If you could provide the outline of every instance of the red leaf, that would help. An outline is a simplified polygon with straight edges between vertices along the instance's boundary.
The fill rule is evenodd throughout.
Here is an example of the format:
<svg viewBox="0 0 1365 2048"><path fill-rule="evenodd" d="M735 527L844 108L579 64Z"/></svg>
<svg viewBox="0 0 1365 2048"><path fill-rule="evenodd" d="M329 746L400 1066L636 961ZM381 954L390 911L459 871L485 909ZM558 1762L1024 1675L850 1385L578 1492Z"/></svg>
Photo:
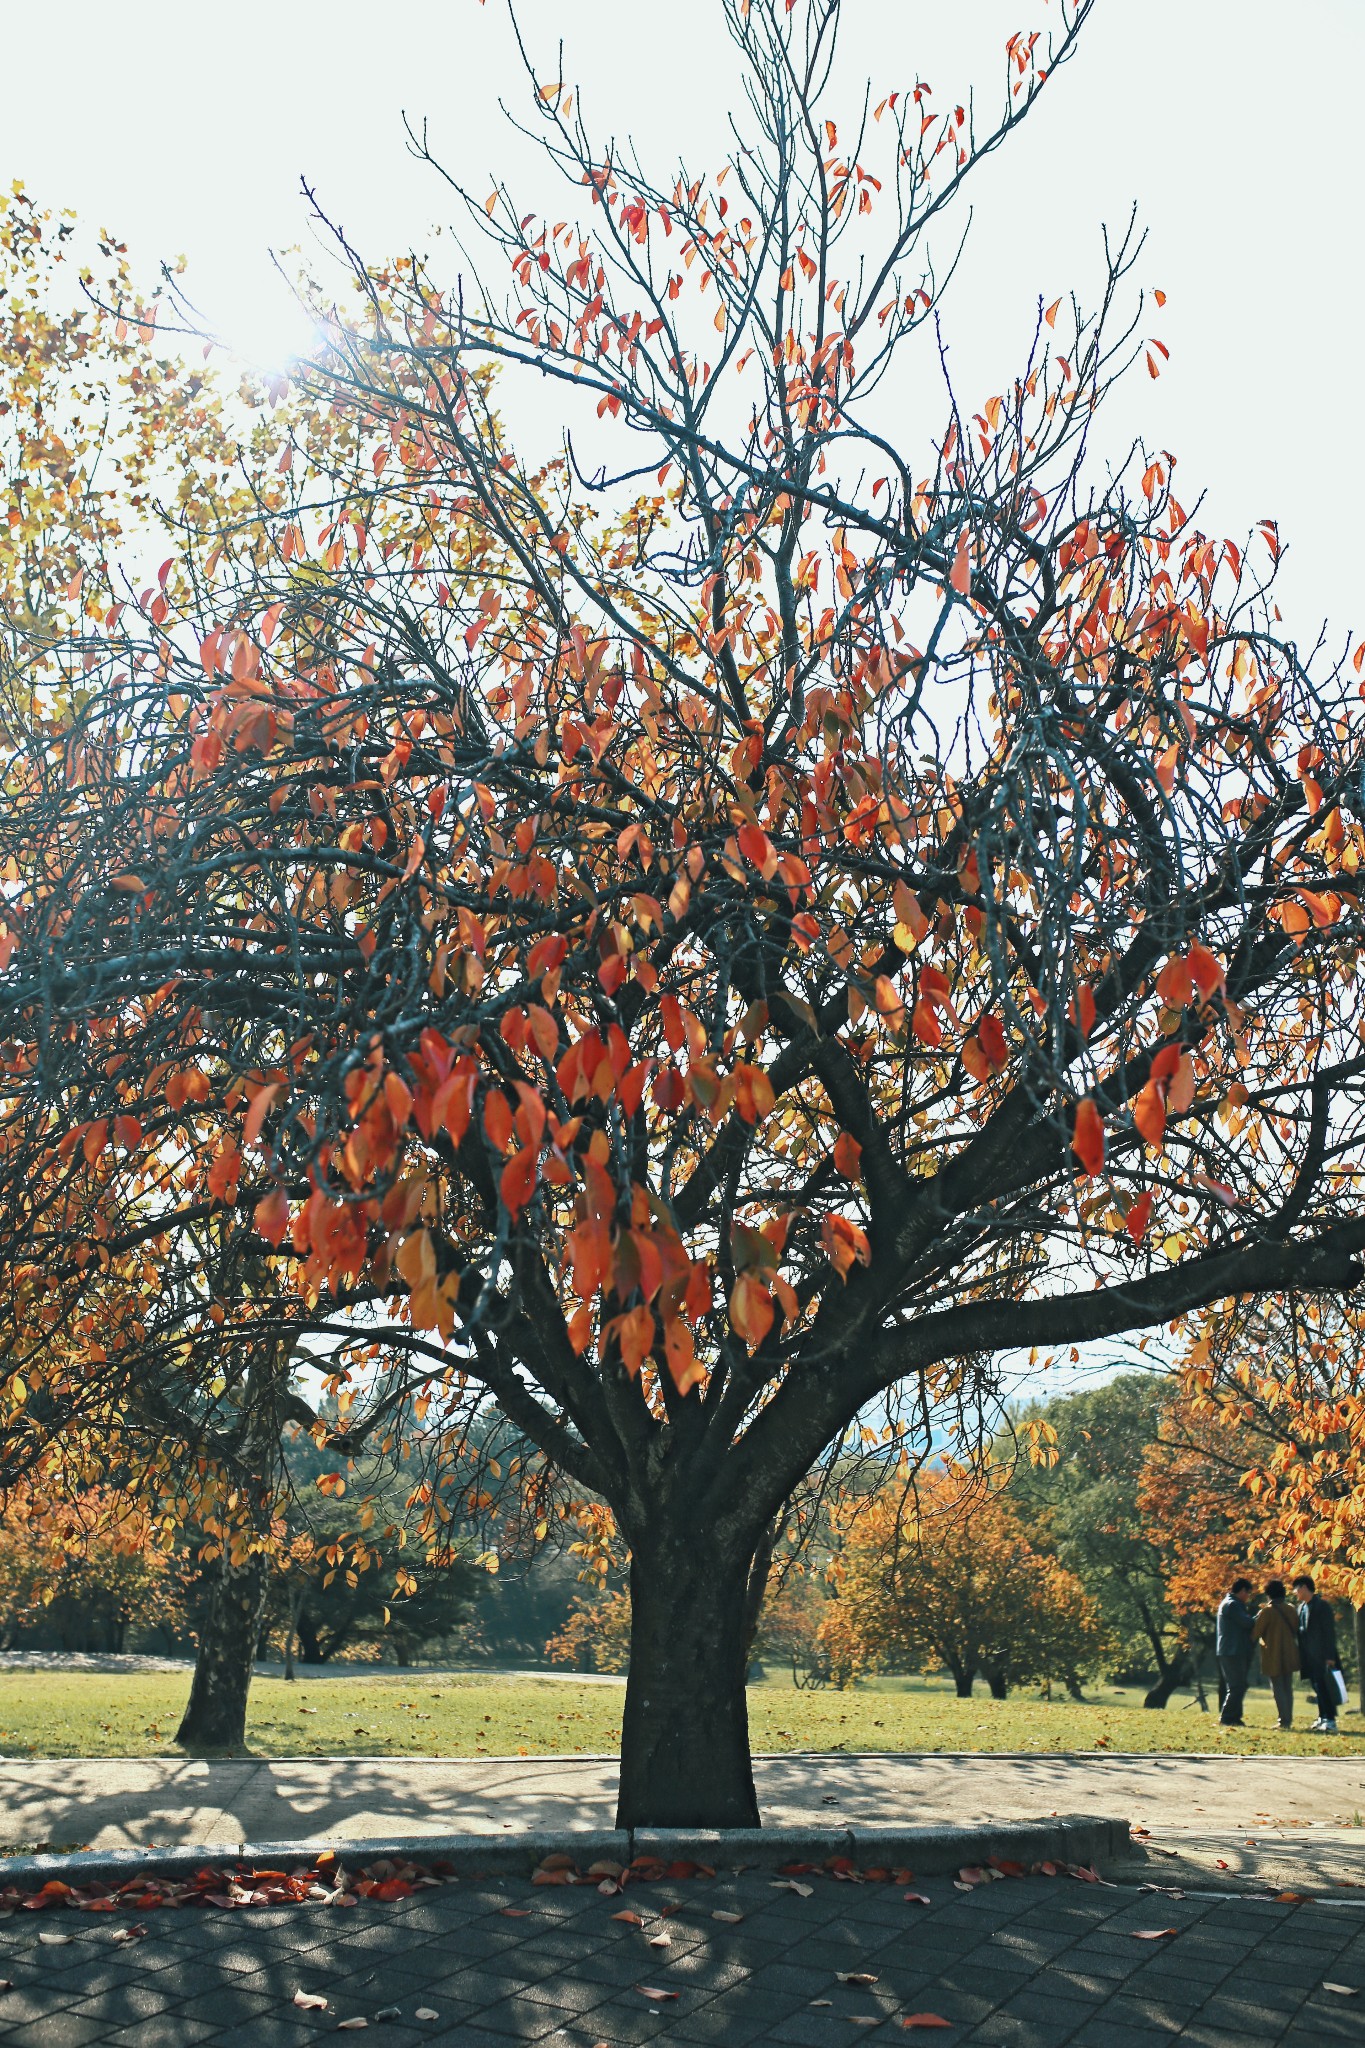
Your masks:
<svg viewBox="0 0 1365 2048"><path fill-rule="evenodd" d="M533 1145L522 1145L522 1149L514 1152L497 1178L497 1190L503 1199L503 1207L515 1222L536 1190L536 1168L540 1163L540 1154Z"/></svg>
<svg viewBox="0 0 1365 2048"><path fill-rule="evenodd" d="M1094 1178L1102 1171L1105 1155L1105 1137L1102 1119L1094 1100L1087 1096L1078 1103L1072 1137L1072 1150L1089 1177Z"/></svg>
<svg viewBox="0 0 1365 2048"><path fill-rule="evenodd" d="M1166 1120L1166 1088L1160 1081L1148 1081L1132 1104L1133 1122L1147 1143L1156 1148L1163 1143Z"/></svg>
<svg viewBox="0 0 1365 2048"><path fill-rule="evenodd" d="M1148 1227L1153 1200L1153 1192L1148 1190L1131 1204L1125 1219L1125 1230L1135 1245L1140 1244L1145 1237Z"/></svg>
<svg viewBox="0 0 1365 2048"><path fill-rule="evenodd" d="M257 1232L270 1243L277 1247L282 1243L289 1226L289 1202L284 1188L276 1187L255 1206L253 1221Z"/></svg>
<svg viewBox="0 0 1365 2048"><path fill-rule="evenodd" d="M950 585L956 593L965 596L969 594L971 573L970 556L970 537L965 531L959 539L950 573Z"/></svg>
<svg viewBox="0 0 1365 2048"><path fill-rule="evenodd" d="M899 2023L905 2029L925 2028L951 2028L954 2023L934 2013L924 2012L901 2016Z"/></svg>
<svg viewBox="0 0 1365 2048"><path fill-rule="evenodd" d="M848 1132L842 1132L836 1142L833 1156L836 1170L847 1180L855 1182L861 1178L861 1146Z"/></svg>

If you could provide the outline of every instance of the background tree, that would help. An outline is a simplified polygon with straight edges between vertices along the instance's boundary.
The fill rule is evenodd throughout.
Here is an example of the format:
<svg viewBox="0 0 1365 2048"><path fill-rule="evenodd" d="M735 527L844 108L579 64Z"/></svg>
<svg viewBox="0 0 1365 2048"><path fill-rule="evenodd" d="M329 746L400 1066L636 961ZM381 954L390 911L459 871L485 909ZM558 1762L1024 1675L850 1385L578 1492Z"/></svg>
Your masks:
<svg viewBox="0 0 1365 2048"><path fill-rule="evenodd" d="M1156 1678L1143 1704L1159 1708L1194 1675L1191 1655L1167 1596L1166 1555L1159 1531L1145 1521L1138 1501L1148 1456L1173 1391L1167 1378L1152 1371L1121 1373L1097 1387L1068 1393L1027 1411L1028 1422L1046 1424L1055 1439L1050 1460L1020 1461L1010 1480L1010 1496L1035 1543L1054 1550L1061 1563L1085 1584L1123 1661L1155 1664Z"/></svg>
<svg viewBox="0 0 1365 2048"><path fill-rule="evenodd" d="M722 6L744 74L745 131L718 172L655 182L629 152L593 143L561 82L533 81L548 152L584 218L548 220L501 189L468 196L482 251L453 288L413 261L374 274L299 382L309 408L337 423L304 498L184 544L150 604L129 606L94 648L61 643L87 694L60 746L17 746L0 840L13 949L1 986L0 1216L34 1307L116 1287L124 1305L99 1341L127 1383L143 1371L148 1301L167 1314L157 1269L204 1210L250 1215L356 1396L343 1451L383 1431L367 1349L407 1352L438 1468L467 1473L468 1408L492 1398L536 1452L525 1491L547 1525L557 1486L608 1506L631 1552L632 1640L618 1809L621 1823L756 1823L743 1680L767 1567L792 1493L849 1430L934 1427L935 1404L991 1401L999 1350L1071 1345L1161 1323L1241 1292L1353 1288L1361 1245L1357 1008L1360 702L1347 649L1303 655L1275 611L1273 528L1245 549L1200 532L1175 497L1170 460L1142 453L1117 476L1086 456L1107 389L1139 348L1132 239L1111 248L1096 310L1050 305L1020 373L975 408L947 393L938 436L911 450L903 375L938 304L928 232L1072 50L1090 0L1062 8L1053 44L1016 36L994 126L907 90L844 125L829 92L838 0ZM514 449L490 400L491 366L559 386L586 434L548 462ZM184 1356L213 1303L182 1309Z"/></svg>
<svg viewBox="0 0 1365 2048"><path fill-rule="evenodd" d="M832 1569L833 1596L821 1635L843 1680L863 1670L941 1666L951 1672L959 1698L969 1698L977 1674L986 1676L993 1697L1005 1698L1010 1684L1053 1675L1078 1687L1082 1675L1095 1669L1107 1643L1097 1607L1080 1582L1052 1557L1034 1548L997 1474L974 1486L965 1473L951 1469L920 1474L911 1503L895 1488L886 1488L848 1512L843 1540Z"/></svg>
<svg viewBox="0 0 1365 2048"><path fill-rule="evenodd" d="M162 1633L168 1649L189 1632L184 1560L169 1547L142 1502L104 1487L74 1497L52 1501L41 1493L16 1492L0 1521L0 1643L6 1649L56 1647L66 1651L121 1653Z"/></svg>

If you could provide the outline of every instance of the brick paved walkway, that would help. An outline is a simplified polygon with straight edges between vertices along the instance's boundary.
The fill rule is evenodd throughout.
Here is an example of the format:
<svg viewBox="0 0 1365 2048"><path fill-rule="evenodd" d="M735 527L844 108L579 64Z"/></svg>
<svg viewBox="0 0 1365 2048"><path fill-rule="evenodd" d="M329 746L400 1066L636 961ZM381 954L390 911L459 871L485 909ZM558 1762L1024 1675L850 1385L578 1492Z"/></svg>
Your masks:
<svg viewBox="0 0 1365 2048"><path fill-rule="evenodd" d="M825 2048L864 2040L905 2041L900 2016L936 2012L952 2026L913 2037L1003 2048L1153 2048L1173 2040L1203 2048L1365 2042L1365 1910L1355 1904L1262 1902L1239 1897L1170 1897L1041 1878L999 1881L961 1892L946 1877L923 1880L931 1905L907 1903L900 1886L809 1879L810 1897L781 1887L770 1871L640 1888L609 1899L596 1891L466 1879L392 1905L179 1911L148 1915L146 1938L121 1946L112 1937L132 1916L18 1912L0 1926L0 1972L14 1983L0 1998L0 2042L44 2048L194 2048L200 2043L289 2048L361 2018L377 2048L440 2040L461 2048L506 2048L520 2040L557 2048L624 2048L654 2040L700 2048ZM326 1996L325 2012L295 2008L297 1990ZM1323 1980L1362 1987L1356 2000L1323 1990ZM613 1919L625 1905L646 1916L643 1929ZM842 1984L838 1973L870 1972L873 1985ZM1139 1941L1134 1930L1171 1927L1175 1935Z"/></svg>

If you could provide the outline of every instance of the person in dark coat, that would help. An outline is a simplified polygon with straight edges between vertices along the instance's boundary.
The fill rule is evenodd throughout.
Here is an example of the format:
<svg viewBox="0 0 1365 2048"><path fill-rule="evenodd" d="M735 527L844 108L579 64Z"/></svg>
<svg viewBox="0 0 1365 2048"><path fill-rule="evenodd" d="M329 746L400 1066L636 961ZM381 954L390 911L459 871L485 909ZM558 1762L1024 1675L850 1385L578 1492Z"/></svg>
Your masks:
<svg viewBox="0 0 1365 2048"><path fill-rule="evenodd" d="M1250 1608L1252 1581L1239 1577L1217 1609L1215 1651L1219 1675L1220 1705L1219 1724L1230 1727L1243 1726L1243 1702L1250 1674L1254 1623Z"/></svg>
<svg viewBox="0 0 1365 2048"><path fill-rule="evenodd" d="M1304 1573L1294 1580L1294 1591L1298 1604L1299 1644L1301 1667L1316 1696L1319 1717L1309 1732L1337 1733L1336 1718L1341 1702L1335 1675L1340 1666L1333 1611L1329 1603L1316 1593L1313 1579Z"/></svg>

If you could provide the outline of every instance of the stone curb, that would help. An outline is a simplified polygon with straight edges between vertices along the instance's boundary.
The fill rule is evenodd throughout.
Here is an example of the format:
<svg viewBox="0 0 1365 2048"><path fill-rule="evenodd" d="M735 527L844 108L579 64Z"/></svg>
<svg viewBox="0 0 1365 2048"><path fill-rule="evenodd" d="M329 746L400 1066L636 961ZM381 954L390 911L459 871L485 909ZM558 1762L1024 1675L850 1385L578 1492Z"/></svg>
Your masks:
<svg viewBox="0 0 1365 2048"><path fill-rule="evenodd" d="M54 1880L76 1885L151 1876L191 1875L205 1865L249 1865L264 1869L310 1862L329 1850L343 1865L364 1866L383 1858L449 1866L458 1875L527 1876L550 1853L572 1853L581 1869L599 1859L625 1864L640 1856L703 1863L715 1868L768 1867L795 1862L819 1864L841 1856L864 1868L902 1867L927 1875L1000 1857L1020 1862L1089 1863L1131 1853L1129 1822L1109 1817L1059 1816L1038 1822L1005 1821L969 1825L869 1826L850 1829L781 1827L753 1830L574 1830L495 1837L471 1834L275 1843L210 1843L163 1849L122 1849L0 1858L0 1883L29 1888Z"/></svg>

